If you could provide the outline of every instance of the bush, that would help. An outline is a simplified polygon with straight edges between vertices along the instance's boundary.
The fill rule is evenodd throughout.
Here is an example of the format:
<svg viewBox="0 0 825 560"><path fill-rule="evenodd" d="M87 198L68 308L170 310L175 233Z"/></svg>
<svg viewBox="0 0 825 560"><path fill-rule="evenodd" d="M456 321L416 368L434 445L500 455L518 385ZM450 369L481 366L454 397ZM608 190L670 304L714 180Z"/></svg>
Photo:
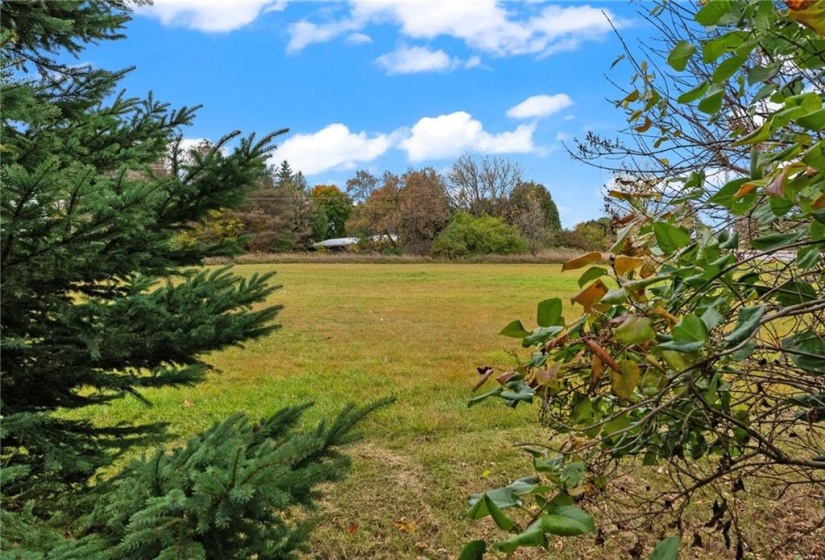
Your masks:
<svg viewBox="0 0 825 560"><path fill-rule="evenodd" d="M517 228L506 224L501 219L486 215L476 217L464 212L459 212L454 216L452 221L434 241L431 253L434 257L461 258L473 255L490 254L518 254L527 252L529 247L527 242L519 233Z"/></svg>

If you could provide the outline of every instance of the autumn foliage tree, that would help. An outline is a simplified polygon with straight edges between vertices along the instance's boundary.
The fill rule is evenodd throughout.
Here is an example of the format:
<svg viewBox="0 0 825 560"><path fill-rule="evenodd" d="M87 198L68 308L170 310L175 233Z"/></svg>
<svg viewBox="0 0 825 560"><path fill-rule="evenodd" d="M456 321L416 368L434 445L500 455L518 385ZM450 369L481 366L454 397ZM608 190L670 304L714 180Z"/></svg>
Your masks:
<svg viewBox="0 0 825 560"><path fill-rule="evenodd" d="M598 540L630 533L635 544L627 550L638 557L653 544L642 536L664 537L650 557L675 560L680 549L716 541L732 557L776 557L780 551L815 556L817 519L792 519L808 528L779 541L778 526L767 527L758 509L763 493L781 498L774 506L780 516L792 517L785 504L825 485L825 136L822 70L825 66L825 2L813 0L786 3L723 1L698 4L662 2L647 15L665 39L642 51L650 60L625 52L635 77L616 105L628 114L630 141L607 141L590 135L582 154L623 173L623 186L609 189L618 233L607 262L595 251L567 262L562 270L582 270L572 318L558 297L539 302L535 328L514 320L501 331L532 351L522 362L501 372L484 365L477 388L493 377L498 386L475 397L471 404L498 397L511 406L538 401L541 422L559 436L522 446L531 456L537 475L471 498L470 517L491 517L498 526L515 534L495 546L508 553L522 546L547 546L549 536L570 536L599 531ZM468 544L465 557L480 557L484 543ZM629 467L649 484L625 476Z"/></svg>

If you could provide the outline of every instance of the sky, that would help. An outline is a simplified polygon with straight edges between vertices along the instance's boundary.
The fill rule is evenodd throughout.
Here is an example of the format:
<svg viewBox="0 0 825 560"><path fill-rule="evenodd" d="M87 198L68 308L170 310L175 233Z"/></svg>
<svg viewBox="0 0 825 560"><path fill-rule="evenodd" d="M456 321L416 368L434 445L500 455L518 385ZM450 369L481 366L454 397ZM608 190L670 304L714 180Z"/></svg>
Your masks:
<svg viewBox="0 0 825 560"><path fill-rule="evenodd" d="M609 100L623 97L607 78L626 85L629 68L611 65L622 51L614 26L626 41L633 42L646 31L637 2L501 2L480 0L311 2L290 0L156 0L153 6L139 8L125 31L127 39L96 46L83 53L83 62L109 69L137 67L122 83L129 95L144 96L148 92L173 106L202 105L193 126L183 132L187 138L216 140L232 130L261 133L287 128L270 160L275 165L286 158L295 172L301 170L310 184L336 184L343 189L358 168L380 175L385 169L397 173L428 165L444 173L462 152L501 155L521 164L525 178L546 185L558 207L564 227L601 216L603 187L610 179L609 174L573 160L564 147L591 131L613 137L625 126L623 115Z"/></svg>

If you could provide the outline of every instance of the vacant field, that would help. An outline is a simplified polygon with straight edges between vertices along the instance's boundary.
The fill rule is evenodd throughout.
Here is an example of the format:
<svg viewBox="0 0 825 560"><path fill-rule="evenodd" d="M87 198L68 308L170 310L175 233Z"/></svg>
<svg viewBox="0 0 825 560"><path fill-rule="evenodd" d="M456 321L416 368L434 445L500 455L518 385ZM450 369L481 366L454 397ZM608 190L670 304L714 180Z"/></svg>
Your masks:
<svg viewBox="0 0 825 560"><path fill-rule="evenodd" d="M548 440L551 435L535 423L536 410L525 407L512 411L495 402L466 409L476 365L513 363L517 342L495 334L515 317L532 323L537 302L548 297L568 297L577 291L577 273L561 274L559 264L291 264L240 265L235 270L244 275L276 269L281 286L271 301L285 306L278 319L283 328L265 339L208 357L217 370L205 384L189 389L148 391L153 408L128 399L97 410L98 421L168 421L179 436L188 436L235 411L244 410L255 416L264 416L285 405L311 400L317 402L306 422L330 416L348 402L358 403L393 394L399 401L365 422L366 439L349 450L354 462L353 474L343 483L328 488L323 507L326 514L313 540L313 558L456 558L462 543L494 530L489 523L463 520L466 495L507 483L513 478L532 474L529 463L511 450L512 442ZM556 542L553 558L625 558L617 549L596 547L591 537ZM519 553L518 558L548 557L547 552ZM770 503L764 503L762 515L770 517Z"/></svg>

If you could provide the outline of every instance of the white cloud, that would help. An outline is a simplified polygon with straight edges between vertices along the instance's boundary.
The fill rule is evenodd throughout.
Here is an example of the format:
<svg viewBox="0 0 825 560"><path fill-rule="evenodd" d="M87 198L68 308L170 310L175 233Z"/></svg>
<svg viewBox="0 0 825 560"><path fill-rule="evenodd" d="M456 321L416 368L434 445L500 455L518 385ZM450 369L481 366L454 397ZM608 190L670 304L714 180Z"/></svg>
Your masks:
<svg viewBox="0 0 825 560"><path fill-rule="evenodd" d="M464 63L464 67L468 69L479 67L481 64L481 57L477 56L472 56Z"/></svg>
<svg viewBox="0 0 825 560"><path fill-rule="evenodd" d="M365 44L372 43L372 38L364 33L352 33L347 37L346 41L347 43L356 45L361 44Z"/></svg>
<svg viewBox="0 0 825 560"><path fill-rule="evenodd" d="M138 14L156 18L165 26L180 26L207 32L226 32L238 29L247 25L256 19L262 13L283 10L286 6L286 0L238 0L231 2L223 0L154 0L154 4L137 9Z"/></svg>
<svg viewBox="0 0 825 560"><path fill-rule="evenodd" d="M456 156L465 151L477 151L489 153L529 153L535 150L532 137L535 125L522 125L511 131L493 134L484 131L482 123L466 112L460 111L451 114L430 118L422 118L411 128L409 136L399 143L399 147L407 152L409 160L415 162L430 159L442 159Z"/></svg>
<svg viewBox="0 0 825 560"><path fill-rule="evenodd" d="M415 39L430 40L440 37L451 37L462 41L472 49L498 56L525 54L545 55L576 48L584 41L601 39L612 31L608 16L618 28L624 23L607 10L603 10L586 5L564 6L548 6L525 14L520 5L495 2L427 2L424 10L420 2L400 2L393 0L352 0L350 14L341 20L318 24L303 21L291 28L290 50L299 50L312 43L328 41L345 32L360 30L371 24L389 24L397 26L402 36Z"/></svg>
<svg viewBox="0 0 825 560"><path fill-rule="evenodd" d="M452 69L461 62L457 59L453 59L442 50L435 51L422 47L410 47L402 46L394 51L380 56L375 61L390 74L407 74L436 71L444 71Z"/></svg>
<svg viewBox="0 0 825 560"><path fill-rule="evenodd" d="M349 20L344 20L325 24L317 24L306 21L296 22L289 27L290 40L287 46L287 52L297 52L314 43L322 42L326 42L344 33L360 30L362 26L356 22Z"/></svg>
<svg viewBox="0 0 825 560"><path fill-rule="evenodd" d="M394 135L378 134L371 137L365 132L353 133L344 124L336 123L329 125L315 133L293 135L280 145L273 155L273 159L279 161L287 159L293 169L302 171L306 175L312 175L333 169L353 169L360 163L372 161L384 154L395 142Z"/></svg>
<svg viewBox="0 0 825 560"><path fill-rule="evenodd" d="M551 95L538 95L530 97L507 111L507 116L518 119L535 118L542 118L551 115L571 106L573 102L568 95L562 93Z"/></svg>

